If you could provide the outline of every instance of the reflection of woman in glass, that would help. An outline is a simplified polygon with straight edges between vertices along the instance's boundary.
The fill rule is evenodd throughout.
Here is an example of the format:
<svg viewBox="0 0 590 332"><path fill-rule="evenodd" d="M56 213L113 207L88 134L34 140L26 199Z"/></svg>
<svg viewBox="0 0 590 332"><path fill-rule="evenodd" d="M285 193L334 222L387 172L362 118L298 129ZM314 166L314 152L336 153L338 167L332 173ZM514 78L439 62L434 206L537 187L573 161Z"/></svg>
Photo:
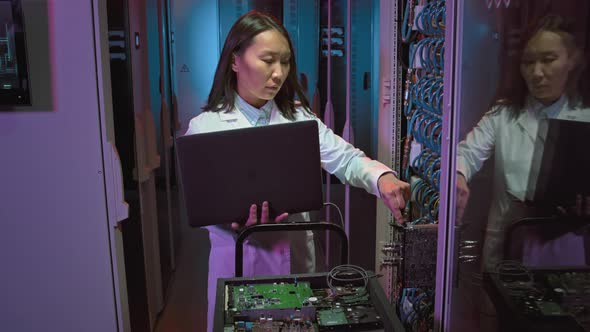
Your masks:
<svg viewBox="0 0 590 332"><path fill-rule="evenodd" d="M559 16L546 16L526 36L520 60L520 80L523 89L514 89L508 97L497 101L495 105L458 146L457 165L457 219L461 218L469 196L468 182L481 167L485 160L494 155L495 165L493 199L489 213L484 246L482 257L484 270L489 271L503 258L504 232L510 222L528 214L527 209L523 203L528 183L535 142L538 136L538 126L541 119L557 118L581 121L590 121L589 97L580 95L579 78L583 63L582 53L577 45L573 33Z"/></svg>

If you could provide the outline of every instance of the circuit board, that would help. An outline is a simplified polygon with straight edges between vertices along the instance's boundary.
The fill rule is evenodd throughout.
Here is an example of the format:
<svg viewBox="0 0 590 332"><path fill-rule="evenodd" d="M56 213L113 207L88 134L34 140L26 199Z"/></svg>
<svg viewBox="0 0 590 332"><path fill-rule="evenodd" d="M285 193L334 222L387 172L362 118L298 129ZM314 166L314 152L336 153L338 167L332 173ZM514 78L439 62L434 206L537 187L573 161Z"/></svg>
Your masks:
<svg viewBox="0 0 590 332"><path fill-rule="evenodd" d="M233 286L231 291L233 300L233 305L237 310L256 309L269 309L298 308L307 305L309 299L313 294L308 282L301 282L299 283L283 283L263 284L243 286Z"/></svg>
<svg viewBox="0 0 590 332"><path fill-rule="evenodd" d="M321 331L327 330L340 331L349 329L352 326L356 326L356 328L377 328L381 327L380 317L373 308L361 306L353 306L345 308L339 307L317 311L317 321Z"/></svg>
<svg viewBox="0 0 590 332"><path fill-rule="evenodd" d="M224 329L224 332L318 332L317 328L310 322L304 323L306 322L301 323L291 322L291 323L280 321L267 321L245 322L241 321L235 323L234 326L229 326Z"/></svg>
<svg viewBox="0 0 590 332"><path fill-rule="evenodd" d="M575 318L575 319L585 331L590 331L590 271L551 271L548 273L537 273L536 278L547 288L546 295L553 299L559 304L558 308L565 313Z"/></svg>
<svg viewBox="0 0 590 332"><path fill-rule="evenodd" d="M436 276L436 267L437 257L436 253L438 233L437 232L437 225L419 225L404 229L403 234L403 255L402 270L403 274L402 278L404 287L419 288L434 288Z"/></svg>
<svg viewBox="0 0 590 332"><path fill-rule="evenodd" d="M273 332L290 332L355 331L373 331L383 327L382 319L372 304L368 291L363 287L354 287L312 288L308 282L276 283L249 284L226 286L226 299L225 318L226 326L224 331L243 332L254 332L258 331Z"/></svg>
<svg viewBox="0 0 590 332"><path fill-rule="evenodd" d="M310 320L315 320L315 307L311 305L310 300L314 300L312 290L308 282L302 282L286 283L282 282L280 283L243 285L228 287L226 314L227 313L234 318L226 317L235 321L253 321L296 320L304 322Z"/></svg>
<svg viewBox="0 0 590 332"><path fill-rule="evenodd" d="M519 278L511 276L491 275L490 279L498 291L502 295L501 299L508 299L506 307L513 307L519 315L514 317L523 317L523 326L532 322L542 322L555 330L570 331L581 331L590 332L590 270L529 270L530 274ZM568 327L564 327L566 323Z"/></svg>

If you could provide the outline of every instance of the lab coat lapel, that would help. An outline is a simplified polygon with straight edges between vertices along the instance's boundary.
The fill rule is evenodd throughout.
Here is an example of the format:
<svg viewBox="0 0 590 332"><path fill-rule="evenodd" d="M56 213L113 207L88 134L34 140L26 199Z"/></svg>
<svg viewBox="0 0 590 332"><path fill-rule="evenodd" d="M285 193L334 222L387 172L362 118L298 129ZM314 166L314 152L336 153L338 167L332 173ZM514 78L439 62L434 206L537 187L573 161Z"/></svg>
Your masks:
<svg viewBox="0 0 590 332"><path fill-rule="evenodd" d="M289 120L282 116L282 115L276 104L276 103L273 102L273 109L272 107L269 123L269 125L289 122Z"/></svg>
<svg viewBox="0 0 590 332"><path fill-rule="evenodd" d="M246 118L236 107L232 107L229 111L222 111L218 113L221 125L225 129L231 129L242 128L251 126Z"/></svg>
<svg viewBox="0 0 590 332"><path fill-rule="evenodd" d="M536 138L537 134L538 125L538 121L529 109L527 108L519 114L517 121L518 125L526 132L530 139L534 142Z"/></svg>
<svg viewBox="0 0 590 332"><path fill-rule="evenodd" d="M570 108L566 103L559 114L557 118L567 120L573 121L590 122L590 108L585 108L581 105L574 105Z"/></svg>
<svg viewBox="0 0 590 332"><path fill-rule="evenodd" d="M539 130L539 125L542 119L547 119L538 112L542 112L540 109L534 110L534 105L533 107L529 101L524 110L520 114L517 121L519 125L527 134L534 142L538 138ZM557 118L562 118L566 114L570 114L569 104L567 100L563 101L559 111L557 114ZM543 121L545 124L547 123Z"/></svg>

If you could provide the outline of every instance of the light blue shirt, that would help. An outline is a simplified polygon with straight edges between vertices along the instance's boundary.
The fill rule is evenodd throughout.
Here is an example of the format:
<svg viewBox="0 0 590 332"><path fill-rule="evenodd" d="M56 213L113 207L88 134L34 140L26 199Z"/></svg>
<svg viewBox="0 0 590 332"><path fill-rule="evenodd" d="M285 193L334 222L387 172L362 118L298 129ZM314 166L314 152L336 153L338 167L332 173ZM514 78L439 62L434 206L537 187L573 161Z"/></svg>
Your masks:
<svg viewBox="0 0 590 332"><path fill-rule="evenodd" d="M264 126L269 124L271 112L274 105L274 101L270 100L264 105L260 109L255 107L251 105L242 98L236 93L235 96L236 106L241 113L245 116L252 126Z"/></svg>
<svg viewBox="0 0 590 332"><path fill-rule="evenodd" d="M566 95L562 95L557 101L552 104L548 106L544 105L540 102L534 98L529 95L527 103L528 108L536 113L539 118L544 118L553 119L558 117L567 99Z"/></svg>

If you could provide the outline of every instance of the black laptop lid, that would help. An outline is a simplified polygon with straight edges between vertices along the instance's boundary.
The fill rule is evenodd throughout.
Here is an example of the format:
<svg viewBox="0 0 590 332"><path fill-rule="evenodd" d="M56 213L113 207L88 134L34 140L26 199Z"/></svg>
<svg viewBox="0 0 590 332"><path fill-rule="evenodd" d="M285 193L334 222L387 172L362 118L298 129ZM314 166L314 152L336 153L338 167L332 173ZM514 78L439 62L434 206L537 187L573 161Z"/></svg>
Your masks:
<svg viewBox="0 0 590 332"><path fill-rule="evenodd" d="M585 122L557 119L550 119L540 123L539 132L540 137L536 143L532 162L527 199L537 204L549 204L553 205L566 204L573 202L577 194L590 195L590 155L587 143L590 141L590 122Z"/></svg>
<svg viewBox="0 0 590 332"><path fill-rule="evenodd" d="M181 186L183 191L189 224L194 227L217 224L226 224L234 222L245 222L248 217L250 204L257 204L259 215L262 202L266 200L269 204L271 217L284 212L293 213L317 210L323 206L318 124L312 120L298 122L229 130L184 136L176 139L177 155L179 165Z"/></svg>

